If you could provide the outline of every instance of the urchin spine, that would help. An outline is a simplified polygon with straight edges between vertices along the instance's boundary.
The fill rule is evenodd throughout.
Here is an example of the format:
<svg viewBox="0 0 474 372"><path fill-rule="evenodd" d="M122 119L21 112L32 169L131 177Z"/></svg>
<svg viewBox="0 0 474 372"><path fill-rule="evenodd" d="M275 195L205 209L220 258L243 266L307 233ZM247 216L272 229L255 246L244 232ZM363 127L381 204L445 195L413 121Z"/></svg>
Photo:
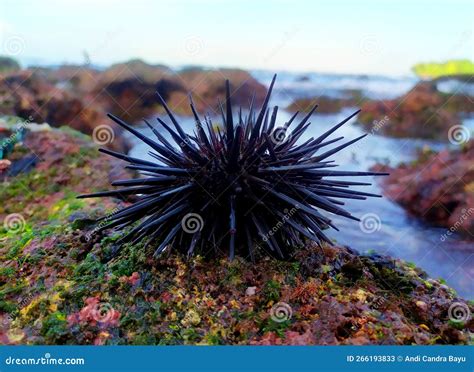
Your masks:
<svg viewBox="0 0 474 372"><path fill-rule="evenodd" d="M339 180L332 177L385 175L385 173L332 170L337 165L327 158L366 136L364 135L320 153L323 148L340 141L343 137L327 140L330 135L356 115L357 111L318 137L299 142L310 124L309 120L317 105L290 131L298 113L294 114L283 126L276 126L278 107L268 110L269 100L275 81L275 74L261 108L256 117L252 102L246 117L240 108L236 125L231 102L230 83L226 81L225 107L221 106L223 130L214 127L211 116L201 120L190 97L190 105L197 126L192 135L185 132L161 96L158 97L173 126L158 118L158 122L169 134L176 145L167 140L149 121L144 121L157 139L152 139L115 116L108 114L112 120L151 147L150 155L157 161L150 161L103 149L99 151L130 163L125 167L140 172L140 178L116 181L111 184L123 188L83 195L79 197L125 197L136 195L136 202L99 221L107 219L107 223L101 225L98 231L113 228L120 230L129 229L120 242L143 241L156 247L155 256L160 255L168 246L190 256L197 253L205 255L218 254L224 246L230 259L239 254L254 260L259 247L274 258L288 259L296 247L302 245L305 238L321 243L332 243L323 231L328 227L337 229L323 211L359 221L343 208L344 203L341 199L364 199L381 195L352 190L350 186L365 186L371 183ZM196 218L191 222L198 228L189 228L189 216Z"/></svg>

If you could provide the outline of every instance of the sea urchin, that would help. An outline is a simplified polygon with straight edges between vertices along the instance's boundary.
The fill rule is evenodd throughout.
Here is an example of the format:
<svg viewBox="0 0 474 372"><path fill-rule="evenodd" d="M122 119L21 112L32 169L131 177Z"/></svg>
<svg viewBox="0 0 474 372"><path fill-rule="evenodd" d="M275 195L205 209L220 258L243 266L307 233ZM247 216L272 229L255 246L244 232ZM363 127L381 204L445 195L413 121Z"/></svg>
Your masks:
<svg viewBox="0 0 474 372"><path fill-rule="evenodd" d="M233 114L229 81L226 81L225 107L221 106L223 129L215 128L209 116L201 121L190 97L190 104L196 123L194 134L186 134L162 98L158 96L174 128L158 117L158 122L178 146L172 144L149 122L145 121L157 138L149 138L120 119L109 114L111 119L151 147L150 155L157 161L148 161L105 149L99 151L128 162L127 168L135 170L141 174L140 178L116 181L111 184L124 188L79 196L84 197L121 197L136 196L134 203L100 219L98 230L113 228L120 230L129 229L120 239L120 243L143 241L156 247L155 257L168 249L175 249L190 256L197 253L205 255L227 252L230 260L237 254L254 259L258 250L279 259L287 259L306 238L318 242L332 243L322 231L329 227L337 229L323 211L358 220L341 207L344 203L339 199L362 199L378 195L350 190L350 186L371 184L338 179L348 176L363 176L382 175L382 173L332 170L337 165L329 157L364 137L364 135L328 150L328 146L344 138L327 139L330 135L356 115L358 111L316 138L298 141L310 125L308 121L317 105L296 125L297 112L282 126L276 126L278 107L268 108L269 100L276 76L272 81L260 111L256 116L252 102L245 118L241 108L236 119Z"/></svg>

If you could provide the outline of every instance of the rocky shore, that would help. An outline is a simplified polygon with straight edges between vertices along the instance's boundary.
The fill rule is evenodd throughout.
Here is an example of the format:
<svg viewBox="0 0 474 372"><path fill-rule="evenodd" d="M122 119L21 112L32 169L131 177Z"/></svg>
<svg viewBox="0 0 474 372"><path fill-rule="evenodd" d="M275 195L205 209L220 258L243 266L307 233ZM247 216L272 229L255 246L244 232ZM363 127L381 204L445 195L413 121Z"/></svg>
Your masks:
<svg viewBox="0 0 474 372"><path fill-rule="evenodd" d="M385 185L382 189L385 195L401 205L414 215L436 225L446 227L450 235L455 232L470 239L474 239L474 141L473 140L454 150L445 150L438 153L427 149L419 154L418 159L410 164L403 164L394 168L382 165L377 166L373 169L391 173L382 181Z"/></svg>
<svg viewBox="0 0 474 372"><path fill-rule="evenodd" d="M435 139L448 142L449 132L452 127L460 124L463 114L474 112L473 98L463 94L449 94L438 92L435 82L421 82L404 95L396 99L388 100L369 100L364 102L361 107L361 112L357 120L370 132L396 137Z"/></svg>
<svg viewBox="0 0 474 372"><path fill-rule="evenodd" d="M14 61L0 61L6 68L0 68L0 100L1 114L17 116L26 121L40 123L47 123L53 127L67 126L89 135L93 134L95 128L106 125L113 131L115 140L106 145L116 150L128 151L129 145L123 137L121 129L107 119L106 114L110 112L130 122L134 123L163 110L158 99L157 92L165 99L170 107L178 114L191 115L187 93L192 92L196 108L201 112L220 113L217 103L219 99L223 102L224 92L223 80L229 79L231 84L232 98L235 104L246 106L249 98L255 93L254 104L261 104L266 93L266 88L245 71L236 69L215 69L191 68L175 71L168 67L160 65L151 65L139 60L133 60L128 62L116 64L102 71L86 66L63 65L58 68L35 67L25 70L15 68Z"/></svg>
<svg viewBox="0 0 474 372"><path fill-rule="evenodd" d="M108 188L111 180L127 177L118 163L99 153L90 138L70 129L54 129L26 134L22 144L17 144L9 156L12 166L28 157L36 156L37 161L14 176L4 175L0 190L0 257L0 344L226 344L256 345L361 344L470 344L474 325L471 317L459 318L453 310L473 313L473 303L458 297L455 291L408 263L379 255L361 256L347 247L317 247L310 244L299 252L291 263L260 259L255 265L238 258L231 262L225 259L206 261L198 257L189 262L175 254L155 260L144 247L137 245L116 246L116 233L94 234L94 218L105 215L126 202L118 200L76 200L78 194Z"/></svg>
<svg viewBox="0 0 474 372"><path fill-rule="evenodd" d="M358 107L366 100L360 91L356 90L347 90L344 98L335 98L322 95L323 96L308 98L302 98L294 100L287 108L288 111L293 112L297 111L302 112L309 112L313 108L315 104L318 104L317 112L324 114L338 113L343 109L347 107Z"/></svg>

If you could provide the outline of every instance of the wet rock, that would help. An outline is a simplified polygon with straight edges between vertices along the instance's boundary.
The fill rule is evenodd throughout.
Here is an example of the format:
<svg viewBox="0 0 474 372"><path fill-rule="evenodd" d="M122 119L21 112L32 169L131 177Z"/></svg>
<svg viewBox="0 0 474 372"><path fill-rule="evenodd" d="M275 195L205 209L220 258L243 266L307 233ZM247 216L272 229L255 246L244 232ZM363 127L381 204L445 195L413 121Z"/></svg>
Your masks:
<svg viewBox="0 0 474 372"><path fill-rule="evenodd" d="M403 270L398 267L393 259L386 257L377 257L371 256L361 258L364 262L368 270L372 275L374 280L377 282L380 287L400 293L404 293L406 294L410 293L419 285L419 281L406 275Z"/></svg>
<svg viewBox="0 0 474 372"><path fill-rule="evenodd" d="M361 278L364 272L362 262L359 260L353 260L355 261L348 262L344 264L341 268L341 272L349 279L352 281L356 281L360 278Z"/></svg>
<svg viewBox="0 0 474 372"><path fill-rule="evenodd" d="M309 112L317 103L318 107L316 113L328 114L340 112L343 108L350 107L359 107L365 100L360 91L354 90L349 90L345 92L345 97L338 98L321 95L323 96L308 98L300 98L293 101L286 109L289 111Z"/></svg>
<svg viewBox="0 0 474 372"><path fill-rule="evenodd" d="M10 166L2 172L0 172L0 179L4 179L6 177L11 177L16 176L22 173L27 173L33 169L37 164L39 162L39 158L35 154L31 154L23 157L19 159L13 160L10 162Z"/></svg>
<svg viewBox="0 0 474 372"><path fill-rule="evenodd" d="M374 101L368 101L363 104L358 119L371 133L382 134L397 137L440 139L448 142L448 131L454 125L459 124L459 113L463 111L473 111L472 99L463 95L448 95L438 92L434 83L423 82L418 84L410 91L400 98L388 100Z"/></svg>
<svg viewBox="0 0 474 372"><path fill-rule="evenodd" d="M255 104L260 104L263 100L266 93L266 88L258 82L246 71L234 69L225 69L211 70L196 68L175 72L168 68L160 65L156 66L137 60L115 65L104 72L94 90L104 107L109 111L130 121L137 121L157 111L163 111L155 92L157 92L166 100L169 107L178 114L191 115L191 111L188 99L188 92L192 93L195 106L199 112L205 112L218 113L217 100L224 100L224 87L222 83L224 79L229 79L231 86L232 100L235 105L248 106L248 98L255 93Z"/></svg>
<svg viewBox="0 0 474 372"><path fill-rule="evenodd" d="M96 223L96 220L90 217L87 213L83 212L76 212L74 213L73 213L69 216L68 221L71 222L71 227L74 229L83 229Z"/></svg>
<svg viewBox="0 0 474 372"><path fill-rule="evenodd" d="M112 81L103 86L96 87L99 98L106 111L110 112L122 118L127 121L136 121L148 116L157 110L158 102L156 94L157 89L156 84L142 81L137 78L135 79L131 78L127 80Z"/></svg>
<svg viewBox="0 0 474 372"><path fill-rule="evenodd" d="M230 262L226 259L187 258L172 252L160 258L153 258L154 248L132 243L119 246L116 234L108 230L89 239L92 228L72 229L71 222L103 216L126 205L114 199L77 201L75 195L106 188L111 165L108 158L99 156L87 140L68 131L55 129L28 136L24 139L41 160L32 173L7 179L0 191L0 219L9 214L18 212L18 205L25 205L22 213L29 227L19 234L7 234L1 240L0 253L4 258L0 279L4 285L4 307L19 304L14 321L0 322L0 338L4 344L196 344L249 345L376 344L468 344L474 321L453 321L451 306L459 303L469 314L474 311L472 303L456 297L451 288L444 289L437 280L428 280L423 272L399 260L379 255L361 256L347 247L308 244L301 248L292 263L258 258L254 264L241 258ZM364 273L355 281L346 280L351 273ZM12 154L13 158L24 155L17 146ZM58 177L65 183L58 191L56 182ZM263 288L255 292L248 287ZM31 192L23 192L25 185ZM403 291L404 286L414 290Z"/></svg>
<svg viewBox="0 0 474 372"><path fill-rule="evenodd" d="M20 70L20 66L18 62L14 59L10 57L2 56L0 56L0 74L4 74L14 72Z"/></svg>
<svg viewBox="0 0 474 372"><path fill-rule="evenodd" d="M53 127L68 126L89 135L93 134L95 128L101 125L108 125L114 133L113 140L104 144L113 149L128 152L129 146L122 136L122 130L110 122L102 108L90 103L86 104L82 97L73 94L49 82L41 73L25 70L20 72L0 77L0 102L3 113L18 116L29 122L48 123Z"/></svg>
<svg viewBox="0 0 474 372"><path fill-rule="evenodd" d="M114 132L114 141L106 142L105 146L125 153L130 149L122 134L122 129L105 116L108 111L132 123L164 110L156 94L157 91L177 114L190 115L191 111L188 99L188 92L192 92L196 109L202 113L208 112L219 114L218 100L224 100L224 79L230 80L233 103L237 105L248 106L248 98L255 93L255 105L262 104L267 89L246 71L235 69L212 69L190 68L176 72L165 66L148 64L138 59L113 65L104 71L99 71L86 66L65 65L58 68L38 68L13 72L0 76L0 104L4 114L14 115L39 123L48 123L55 128L65 125L90 135L94 133L94 129L106 125Z"/></svg>
<svg viewBox="0 0 474 372"><path fill-rule="evenodd" d="M220 69L214 70L199 69L189 70L179 73L179 77L184 81L186 90L192 92L194 101L199 111L211 110L216 113L220 112L216 103L219 99L222 103L225 95L223 79L228 79L230 82L232 101L235 106L241 106L246 107L249 105L248 98L255 94L254 104L259 105L262 103L267 91L266 87L261 84L246 71L237 69ZM187 103L184 108L190 113Z"/></svg>
<svg viewBox="0 0 474 372"><path fill-rule="evenodd" d="M41 76L45 78L50 83L62 89L70 92L74 92L82 97L82 96L90 93L94 88L102 73L102 72L89 66L83 65L73 65L67 64L55 68L51 68L39 66L36 66L32 68Z"/></svg>
<svg viewBox="0 0 474 372"><path fill-rule="evenodd" d="M440 226L445 226L447 229L440 239L445 240L455 233L461 234L469 238L474 237L474 141L472 140L459 148L451 151L445 150L439 153L429 152L421 153L418 160L410 164L403 164L395 168L379 165L373 168L378 170L390 172L390 176L384 177L382 190L385 195L403 206L412 214Z"/></svg>

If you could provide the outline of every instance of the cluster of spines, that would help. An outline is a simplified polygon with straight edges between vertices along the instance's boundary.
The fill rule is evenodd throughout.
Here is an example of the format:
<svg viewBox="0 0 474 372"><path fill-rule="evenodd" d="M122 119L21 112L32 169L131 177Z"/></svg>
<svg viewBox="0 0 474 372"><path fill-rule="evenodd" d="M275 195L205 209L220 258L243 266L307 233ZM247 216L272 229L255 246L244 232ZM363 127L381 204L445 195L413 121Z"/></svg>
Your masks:
<svg viewBox="0 0 474 372"><path fill-rule="evenodd" d="M113 115L108 115L112 120L151 147L149 155L157 161L146 160L104 149L99 150L129 163L126 168L137 171L142 175L138 178L116 181L111 184L124 188L79 196L84 197L125 197L136 194L137 199L133 204L102 218L99 230L114 228L120 230L129 229L120 242L144 240L156 246L155 256L160 255L168 246L191 256L198 249L202 254L227 250L231 260L238 251L254 260L256 245L275 258L284 259L289 258L295 246L302 246L304 238L332 244L323 231L328 226L338 230L321 210L359 221L343 208L344 203L341 199L364 199L379 195L348 189L352 186L365 186L371 183L331 179L335 177L383 175L383 173L332 170L337 166L329 157L364 137L364 135L320 153L322 149L344 138L327 138L356 115L357 111L318 137L299 142L310 125L309 119L316 109L317 105L295 126L297 112L282 126L277 126L278 107L268 108L270 96L275 80L274 76L260 111L255 115L253 100L245 118L240 108L235 124L231 101L230 84L226 82L225 107L220 104L223 128L215 127L209 115L202 122L190 96L190 105L197 127L192 135L185 132L163 99L158 95L172 125L159 118L158 122L174 141L174 145L146 119L145 122L157 139L152 139ZM193 216L199 229L187 228L185 218ZM293 212L288 218L289 207Z"/></svg>

